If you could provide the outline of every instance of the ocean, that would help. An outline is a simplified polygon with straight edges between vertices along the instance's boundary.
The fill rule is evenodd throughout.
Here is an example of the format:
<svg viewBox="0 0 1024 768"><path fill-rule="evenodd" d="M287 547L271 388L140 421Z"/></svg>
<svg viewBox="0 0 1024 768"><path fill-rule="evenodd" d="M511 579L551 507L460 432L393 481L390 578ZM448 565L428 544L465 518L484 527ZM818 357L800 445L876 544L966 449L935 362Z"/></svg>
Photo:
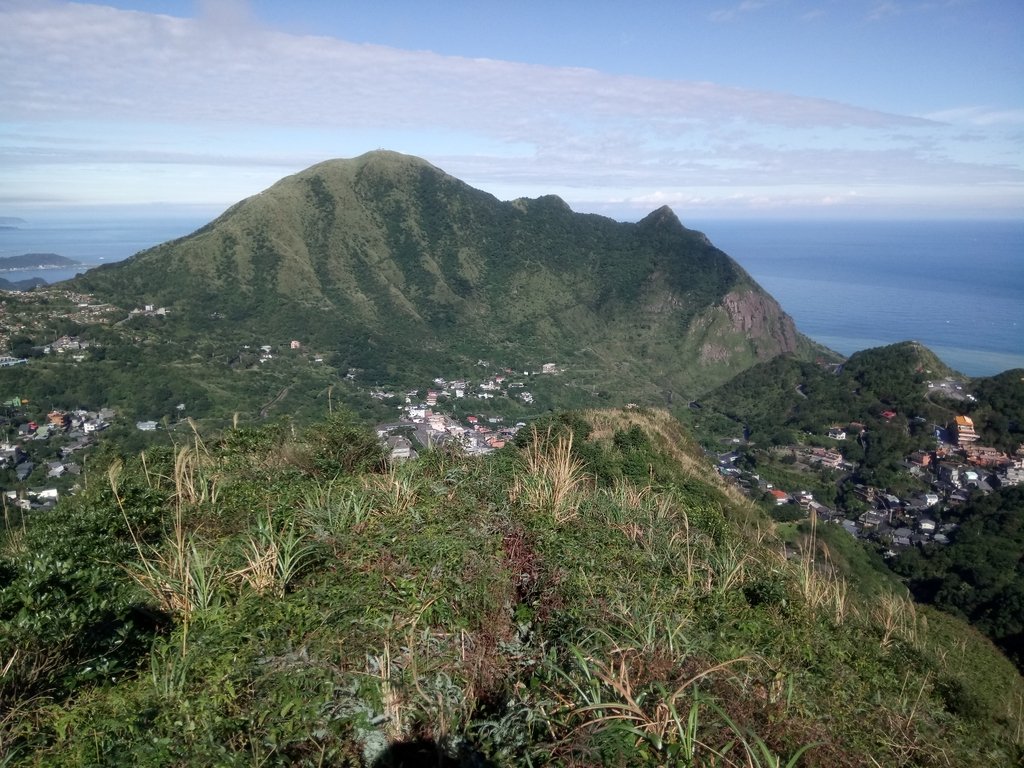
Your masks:
<svg viewBox="0 0 1024 768"><path fill-rule="evenodd" d="M34 270L19 270L0 273L0 277L13 282L37 276L51 283L71 278L89 268L122 260L152 246L189 234L205 224L210 219L180 218L134 218L130 219L62 219L33 221L16 229L0 228L0 257L16 256L27 253L53 253L81 262L84 266L70 269Z"/></svg>
<svg viewBox="0 0 1024 768"><path fill-rule="evenodd" d="M802 332L842 354L911 339L927 345L950 366L970 376L987 376L1012 368L1024 368L1024 222L978 221L904 221L840 222L715 220L683 223L706 234L714 244L738 261L791 315ZM191 233L208 219L154 219L36 222L19 230L0 229L0 257L32 252L53 252L91 266L118 261L146 248ZM0 273L8 281L38 276L52 283L73 277L80 269Z"/></svg>
<svg viewBox="0 0 1024 768"><path fill-rule="evenodd" d="M907 340L922 342L953 368L970 376L987 376L1012 368L1024 368L1024 221L874 221L870 222L710 221L686 225L704 232L712 242L742 265L791 315L800 331L845 356L859 350Z"/></svg>

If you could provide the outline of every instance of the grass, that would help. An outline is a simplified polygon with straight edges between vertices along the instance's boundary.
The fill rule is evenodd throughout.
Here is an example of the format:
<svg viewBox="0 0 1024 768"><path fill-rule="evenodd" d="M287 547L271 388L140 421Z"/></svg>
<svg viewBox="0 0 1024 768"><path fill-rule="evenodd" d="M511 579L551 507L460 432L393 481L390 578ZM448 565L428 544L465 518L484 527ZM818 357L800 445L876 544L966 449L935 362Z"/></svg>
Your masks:
<svg viewBox="0 0 1024 768"><path fill-rule="evenodd" d="M27 525L24 546L0 560L0 616L12 630L0 638L0 763L64 766L93 764L374 765L407 741L421 742L460 765L589 765L778 766L929 765L936 754L959 766L1008 764L1021 756L1023 684L1006 660L950 618L911 607L902 597L872 601L847 588L812 534L788 561L770 523L702 481L698 456L682 467L645 452L654 471L635 474L635 449L622 450L622 425L643 426L645 415L626 411L589 435L538 428L523 445L482 460L437 453L392 469L354 456L335 440L287 432L241 433L122 461L75 501L91 526L73 540L110 544L110 530L120 530L123 565L103 572L122 582L123 604L97 602L97 617L121 605L168 611L170 618L115 675L46 688L26 667L66 658L72 646L46 640L85 596L79 571L75 590L49 603L59 571L36 580L29 558L46 554L73 537L53 535L78 518L66 512ZM35 614L15 606L15 594L34 600ZM672 434L663 420L648 439ZM74 668L97 667L99 653ZM82 624L95 633L102 620Z"/></svg>
<svg viewBox="0 0 1024 768"><path fill-rule="evenodd" d="M531 431L531 439L523 453L523 472L518 474L510 495L513 500L520 500L531 509L551 515L557 525L562 525L577 518L579 513L580 493L586 481L583 464L573 453L574 434L570 431L553 438L550 429L542 436L535 427Z"/></svg>
<svg viewBox="0 0 1024 768"><path fill-rule="evenodd" d="M803 598L812 609L829 612L836 624L842 624L846 617L849 606L849 588L846 581L832 564L828 548L817 540L817 516L812 512L810 535L800 544L797 572L798 582Z"/></svg>
<svg viewBox="0 0 1024 768"><path fill-rule="evenodd" d="M315 554L315 548L307 543L305 535L296 531L295 522L290 522L276 526L271 517L259 518L256 532L248 536L242 550L244 566L226 575L228 579L246 585L258 594L282 596L301 571L306 567Z"/></svg>
<svg viewBox="0 0 1024 768"><path fill-rule="evenodd" d="M582 730L598 732L620 729L636 739L635 746L645 741L657 754L692 765L701 753L718 758L724 757L723 750L702 742L698 736L699 700L694 694L697 685L703 678L726 671L730 666L746 663L749 659L739 658L708 667L682 681L671 691L659 685L650 690L643 690L634 677L633 669L638 660L638 650L631 648L615 648L609 661L598 659L574 648L573 653L582 676L578 681L574 676L564 675L575 691L574 701L582 702L571 707L569 718L581 722L571 733L570 737ZM689 699L690 706L684 717L683 699Z"/></svg>

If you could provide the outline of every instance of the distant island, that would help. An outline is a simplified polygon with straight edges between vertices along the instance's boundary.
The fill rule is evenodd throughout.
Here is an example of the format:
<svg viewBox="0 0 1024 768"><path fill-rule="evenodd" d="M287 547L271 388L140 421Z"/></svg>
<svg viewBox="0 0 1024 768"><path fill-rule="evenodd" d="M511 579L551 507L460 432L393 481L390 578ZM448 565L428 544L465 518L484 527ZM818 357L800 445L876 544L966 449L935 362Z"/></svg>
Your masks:
<svg viewBox="0 0 1024 768"><path fill-rule="evenodd" d="M0 272L20 271L30 269L60 269L81 266L80 262L52 253L29 253L16 256L6 257L0 257Z"/></svg>
<svg viewBox="0 0 1024 768"><path fill-rule="evenodd" d="M16 217L0 217L0 229L17 229L27 224L26 220Z"/></svg>

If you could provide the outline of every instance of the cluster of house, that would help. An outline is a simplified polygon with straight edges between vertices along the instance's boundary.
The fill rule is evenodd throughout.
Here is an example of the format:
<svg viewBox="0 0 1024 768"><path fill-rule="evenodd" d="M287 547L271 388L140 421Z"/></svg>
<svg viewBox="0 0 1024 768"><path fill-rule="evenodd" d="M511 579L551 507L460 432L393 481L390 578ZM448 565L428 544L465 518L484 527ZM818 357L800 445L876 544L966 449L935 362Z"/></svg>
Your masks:
<svg viewBox="0 0 1024 768"><path fill-rule="evenodd" d="M64 354L71 353L72 358L78 361L84 360L84 355L78 354L90 346L89 342L76 336L69 336L65 335L46 345L42 348L43 354Z"/></svg>
<svg viewBox="0 0 1024 768"><path fill-rule="evenodd" d="M29 490L19 495L18 491L12 490L4 491L3 500L5 507L17 508L24 511L50 509L55 507L60 495L56 488L46 488L48 489Z"/></svg>
<svg viewBox="0 0 1024 768"><path fill-rule="evenodd" d="M146 304L141 308L137 308L129 311L129 318L132 318L140 316L151 317L165 317L171 311L165 307L158 307L152 304Z"/></svg>
<svg viewBox="0 0 1024 768"><path fill-rule="evenodd" d="M517 379L514 371L504 368L501 373L495 373L476 383L463 379L448 380L440 377L436 378L421 400L419 390L399 393L382 389L371 390L370 396L381 400L404 399L403 415L399 422L377 426L378 435L390 452L393 461L401 461L415 457L412 441L400 432L407 433L411 430L418 442L424 446L448 443L456 444L469 455L482 455L501 448L526 424L504 425L504 417L498 416L468 415L463 424L438 410L445 402L467 398L489 400L497 396L517 398L528 405L534 401L533 395L525 389L525 383ZM559 373L557 365L552 363L543 365L540 375ZM481 360L479 365L490 365Z"/></svg>
<svg viewBox="0 0 1024 768"><path fill-rule="evenodd" d="M946 544L949 540L948 535L957 528L956 524L950 523L939 526L927 511L939 503L940 497L935 493L923 493L907 501L869 486L855 486L854 491L855 497L872 507L853 520L832 516L833 520L854 536L879 541L891 547L887 554L895 555L894 549L927 543Z"/></svg>
<svg viewBox="0 0 1024 768"><path fill-rule="evenodd" d="M733 450L717 457L718 471L749 491L757 490L769 493L777 505L798 504L809 516L812 512L820 519L834 521L855 536L877 540L894 549L929 542L945 544L955 524L938 525L928 512L941 502L950 505L964 504L972 493L986 493L998 487L1024 484L1024 444L1012 456L980 443L972 419L965 415L957 415L948 427L935 429L936 445L932 451L916 451L906 459L904 465L909 473L927 483L929 490L912 498L902 499L881 489L861 485L853 487L854 496L869 509L853 519L818 502L806 491L791 493L762 482L758 475L741 471L734 465L740 454ZM808 467L848 470L855 468L836 450L822 447L790 446L783 450ZM848 430L863 430L863 425L854 423L846 427L832 426L826 436L837 441L846 440ZM897 415L882 413L885 419Z"/></svg>
<svg viewBox="0 0 1024 768"><path fill-rule="evenodd" d="M12 469L17 483L26 483L41 463L45 465L47 481L80 474L81 467L74 459L75 454L93 444L97 433L107 428L116 415L110 408L96 412L82 410L66 411L56 410L49 412L44 422L27 421L18 425L16 441L0 443L0 469ZM53 506L59 494L56 488L48 489L23 491L5 490L7 503L25 510ZM62 441L55 457L45 461L38 458L41 446L58 437ZM22 406L22 402L18 397L3 402L8 407Z"/></svg>
<svg viewBox="0 0 1024 768"><path fill-rule="evenodd" d="M262 364L274 359L275 347L267 343L254 348L252 345L246 344L240 348L240 354L252 354L256 355L257 361ZM295 351L302 350L303 346L300 340L292 339L288 345L288 349ZM313 354L308 357L313 363L323 363L323 354ZM352 379L355 377L351 373L346 378Z"/></svg>
<svg viewBox="0 0 1024 768"><path fill-rule="evenodd" d="M507 441L513 438L526 423L521 422L505 427L502 417L467 416L465 425L447 415L435 412L424 404L405 406L403 418L397 422L377 426L377 434L389 451L391 460L398 462L417 457L412 441L402 433L412 432L421 446L455 445L469 455L483 455L504 447Z"/></svg>
<svg viewBox="0 0 1024 768"><path fill-rule="evenodd" d="M525 404L533 404L534 395L525 389L526 383L515 379L507 369L504 373L493 375L475 384L466 379L448 380L441 378L434 379L431 388L427 389L422 405L431 408L446 400L460 400L466 398L485 400L491 400L497 397L506 397L519 400ZM378 388L370 391L370 396L378 400L403 399L407 406L412 404L414 398L419 398L420 389L401 393Z"/></svg>
<svg viewBox="0 0 1024 768"><path fill-rule="evenodd" d="M449 380L442 377L435 378L419 403L421 389L401 392L379 388L370 390L369 395L378 400L403 400L407 420L414 422L419 419L426 419L426 410L435 408L447 401L467 399L489 400L502 397L518 400L527 405L534 403L534 395L526 389L524 378L531 376L558 374L563 370L555 363L544 363L539 371L515 371L507 367L476 382L464 378ZM492 367L490 363L481 360L476 364L481 367Z"/></svg>
<svg viewBox="0 0 1024 768"><path fill-rule="evenodd" d="M81 325L86 325L111 322L121 311L109 304L97 303L92 295L48 287L38 287L31 292L17 292L19 305L37 305L41 311L37 314L41 321L35 328L25 322L25 313L21 311L17 312L17 317L7 317L7 301L0 301L0 316L4 320L0 334L0 348L9 348L11 335L25 334L34 335L45 320L46 324L53 319L66 319Z"/></svg>
<svg viewBox="0 0 1024 768"><path fill-rule="evenodd" d="M935 429L936 447L932 452L918 451L911 455L907 462L908 471L920 477L931 478L932 487L940 493L954 495L971 489L988 492L991 488L1024 484L1024 445L1019 446L1013 455L998 450L992 447L980 444L972 419L965 415L957 415L949 429Z"/></svg>

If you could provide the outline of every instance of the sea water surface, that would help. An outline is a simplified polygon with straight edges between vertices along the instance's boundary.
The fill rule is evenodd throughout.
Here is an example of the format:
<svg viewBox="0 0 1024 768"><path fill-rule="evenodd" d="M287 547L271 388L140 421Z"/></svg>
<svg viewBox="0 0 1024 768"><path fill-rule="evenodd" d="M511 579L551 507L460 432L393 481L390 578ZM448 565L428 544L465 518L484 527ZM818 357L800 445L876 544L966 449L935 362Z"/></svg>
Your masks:
<svg viewBox="0 0 1024 768"><path fill-rule="evenodd" d="M0 257L16 256L28 253L53 253L81 262L83 266L69 269L19 270L0 272L0 277L13 282L38 276L50 283L68 279L93 267L122 260L138 252L167 241L190 234L208 221L194 218L147 218L82 220L78 219L53 219L32 221L13 229L0 228Z"/></svg>
<svg viewBox="0 0 1024 768"><path fill-rule="evenodd" d="M738 261L790 314L801 332L842 354L907 340L917 340L933 350L946 364L970 376L987 376L1012 368L1024 368L1024 221L710 221L686 224L705 233L714 244Z"/></svg>
<svg viewBox="0 0 1024 768"><path fill-rule="evenodd" d="M842 354L906 340L917 340L932 349L950 366L970 376L987 376L1012 368L1024 368L1024 221L708 221L684 221L687 226L704 232L714 244L738 261L791 315L802 332ZM37 221L18 229L0 229L0 257L33 252L51 252L83 262L84 267L67 270L0 272L0 276L12 281L38 276L51 283L69 278L89 267L121 260L141 250L193 232L209 220L194 218L80 221Z"/></svg>

